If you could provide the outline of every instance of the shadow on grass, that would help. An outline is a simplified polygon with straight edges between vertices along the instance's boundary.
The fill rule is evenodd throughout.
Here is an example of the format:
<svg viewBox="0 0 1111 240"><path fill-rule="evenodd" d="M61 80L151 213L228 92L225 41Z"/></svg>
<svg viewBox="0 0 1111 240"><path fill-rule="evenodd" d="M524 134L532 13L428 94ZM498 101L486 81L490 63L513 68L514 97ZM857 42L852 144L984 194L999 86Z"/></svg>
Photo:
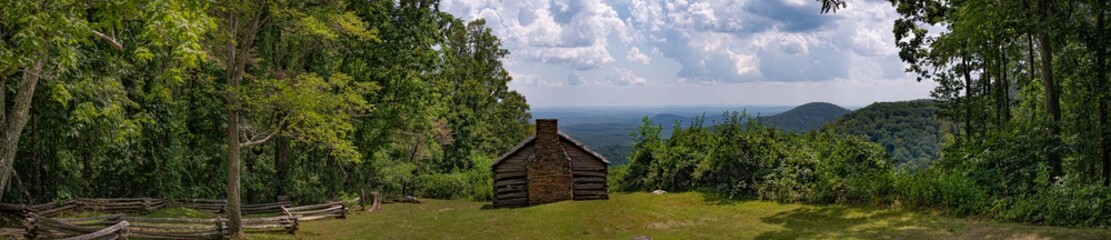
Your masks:
<svg viewBox="0 0 1111 240"><path fill-rule="evenodd" d="M761 218L764 223L780 225L787 228L779 231L767 232L756 237L756 239L800 239L833 238L884 239L935 239L941 237L936 234L952 231L944 229L935 229L921 225L923 222L907 216L905 212L857 209L840 206L817 206L813 207L804 207L770 216Z"/></svg>

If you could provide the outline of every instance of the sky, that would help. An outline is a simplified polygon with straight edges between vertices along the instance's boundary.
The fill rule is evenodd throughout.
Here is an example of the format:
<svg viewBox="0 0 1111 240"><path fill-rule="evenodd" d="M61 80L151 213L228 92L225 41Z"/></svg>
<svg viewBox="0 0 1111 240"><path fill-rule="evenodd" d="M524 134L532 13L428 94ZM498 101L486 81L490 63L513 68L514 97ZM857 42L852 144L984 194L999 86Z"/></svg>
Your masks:
<svg viewBox="0 0 1111 240"><path fill-rule="evenodd" d="M818 0L454 0L442 0L440 9L464 20L484 19L511 54L503 62L513 78L508 88L523 93L532 107L677 106L788 106L817 101L829 102L845 106L862 106L879 101L896 101L929 98L929 92L937 85L931 81L916 82L912 75L904 72L905 65L899 60L891 26L898 15L886 0L850 0L847 7L833 13L821 14Z"/></svg>

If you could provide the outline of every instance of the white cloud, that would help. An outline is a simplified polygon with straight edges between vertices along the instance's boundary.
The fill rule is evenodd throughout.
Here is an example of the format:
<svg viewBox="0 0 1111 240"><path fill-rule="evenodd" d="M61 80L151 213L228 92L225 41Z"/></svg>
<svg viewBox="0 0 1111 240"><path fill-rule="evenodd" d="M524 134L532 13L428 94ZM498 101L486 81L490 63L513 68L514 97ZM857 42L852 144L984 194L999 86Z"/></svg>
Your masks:
<svg viewBox="0 0 1111 240"><path fill-rule="evenodd" d="M609 38L614 37L624 44L633 40L625 24L611 6L598 0L537 0L505 1L462 0L454 1L449 0L441 2L441 9L466 20L485 18L490 26L515 56L520 56L540 63L566 64L570 68L578 70L594 69L604 64L613 63L614 59L608 49L610 43Z"/></svg>
<svg viewBox="0 0 1111 240"><path fill-rule="evenodd" d="M650 59L649 56L642 53L640 51L636 46L630 48L626 57L629 61L646 65L649 64Z"/></svg>
<svg viewBox="0 0 1111 240"><path fill-rule="evenodd" d="M664 88L688 85L725 85L774 84L779 81L796 84L767 89L781 92L810 83L825 84L846 80L889 81L908 78L898 57L890 31L892 23L898 15L888 2L875 0L854 1L836 13L820 14L820 1L806 0L443 0L441 9L465 20L484 18L512 54L504 61L517 79L513 85L518 89L582 88L578 86L613 86L617 88ZM706 101L716 101L711 94L694 94ZM929 89L915 85L922 95L927 96Z"/></svg>
<svg viewBox="0 0 1111 240"><path fill-rule="evenodd" d="M573 74L568 75L568 79L567 84L570 86L578 86L582 85L586 82L585 78L580 75L576 73L571 73Z"/></svg>
<svg viewBox="0 0 1111 240"><path fill-rule="evenodd" d="M521 86L544 87L563 87L567 85L567 82L557 81L551 81L544 79L539 75L533 74L518 73L510 71L509 74L514 78L510 83L511 86Z"/></svg>
<svg viewBox="0 0 1111 240"><path fill-rule="evenodd" d="M614 69L616 74L614 79L618 80L612 83L615 85L643 85L647 83L646 79L637 75L633 71L623 68L618 67Z"/></svg>

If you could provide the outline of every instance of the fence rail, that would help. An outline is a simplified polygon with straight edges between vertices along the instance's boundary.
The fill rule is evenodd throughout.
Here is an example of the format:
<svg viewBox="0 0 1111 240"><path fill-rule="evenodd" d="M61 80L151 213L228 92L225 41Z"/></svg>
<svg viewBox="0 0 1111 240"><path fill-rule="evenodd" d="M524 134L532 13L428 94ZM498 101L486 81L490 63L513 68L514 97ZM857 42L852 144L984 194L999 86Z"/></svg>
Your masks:
<svg viewBox="0 0 1111 240"><path fill-rule="evenodd" d="M183 207L220 213L226 204L225 200L196 199L169 201L163 199L143 198L111 199L79 199L34 205L8 204L0 203L0 211L23 216L24 229L6 229L5 234L10 235L21 234L29 239L58 239L62 238L83 239L125 239L129 237L157 239L221 239L228 235L228 220L220 217L212 218L156 218L129 216L125 213L147 212L175 204ZM244 214L275 214L272 216L242 219L243 230L252 232L269 231L280 231L292 234L296 232L300 222L331 218L345 219L349 209L347 201L334 201L318 204L294 206L288 200L272 203L243 205ZM113 214L98 216L75 218L51 218L59 214L73 211L95 211ZM127 225L114 230L109 230L122 223ZM361 202L360 198L353 202Z"/></svg>

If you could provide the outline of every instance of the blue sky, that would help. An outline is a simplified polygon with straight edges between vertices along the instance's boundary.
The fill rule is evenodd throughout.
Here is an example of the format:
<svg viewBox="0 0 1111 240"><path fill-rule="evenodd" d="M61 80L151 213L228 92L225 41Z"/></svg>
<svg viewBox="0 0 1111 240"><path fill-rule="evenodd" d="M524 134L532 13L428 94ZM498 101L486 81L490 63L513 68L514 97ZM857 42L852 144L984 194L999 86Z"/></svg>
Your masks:
<svg viewBox="0 0 1111 240"><path fill-rule="evenodd" d="M891 26L897 14L889 2L880 0L848 0L848 7L835 13L819 14L820 4L817 0L710 0L698 1L670 0L443 0L440 9L466 20L484 18L512 54L504 61L514 80L509 87L523 93L533 107L603 106L762 105L794 105L816 101L824 101L849 106L862 106L878 101L892 101L928 98L934 82L915 82L912 76L903 72L904 66L898 58Z"/></svg>

